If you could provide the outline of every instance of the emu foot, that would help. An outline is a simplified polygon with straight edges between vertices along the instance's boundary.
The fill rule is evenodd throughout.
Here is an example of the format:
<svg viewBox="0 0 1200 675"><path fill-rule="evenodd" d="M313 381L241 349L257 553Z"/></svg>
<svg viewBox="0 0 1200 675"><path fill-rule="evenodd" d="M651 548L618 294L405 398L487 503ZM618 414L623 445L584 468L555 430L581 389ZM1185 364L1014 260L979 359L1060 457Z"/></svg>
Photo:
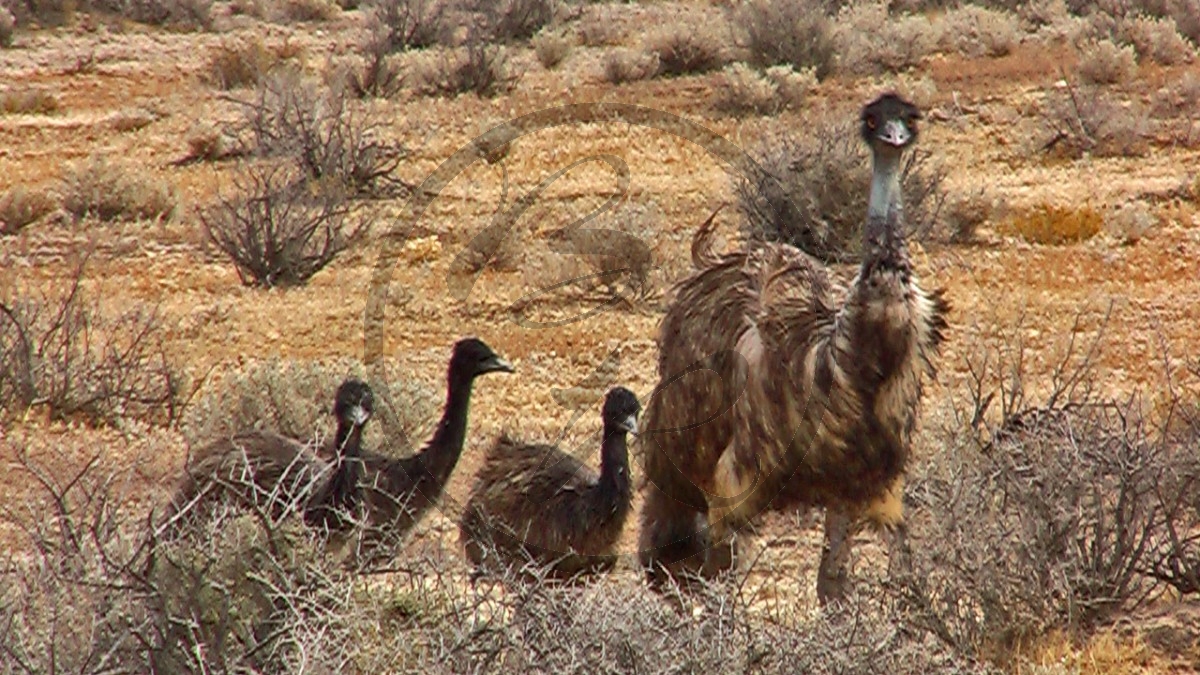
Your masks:
<svg viewBox="0 0 1200 675"><path fill-rule="evenodd" d="M733 568L736 551L736 543L731 539L722 543L713 543L706 549L702 571L703 576L710 579L717 577Z"/></svg>
<svg viewBox="0 0 1200 675"><path fill-rule="evenodd" d="M819 602L822 607L828 606L831 602L844 600L849 590L850 584L846 566L829 564L827 558L823 557L818 571L817 582L817 594Z"/></svg>

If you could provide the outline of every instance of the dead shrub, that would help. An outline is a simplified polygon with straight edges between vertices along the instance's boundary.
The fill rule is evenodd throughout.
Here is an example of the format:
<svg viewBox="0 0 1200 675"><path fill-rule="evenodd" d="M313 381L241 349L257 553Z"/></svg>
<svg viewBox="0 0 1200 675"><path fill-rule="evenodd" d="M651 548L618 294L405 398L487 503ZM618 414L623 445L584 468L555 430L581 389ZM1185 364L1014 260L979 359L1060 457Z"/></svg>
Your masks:
<svg viewBox="0 0 1200 675"><path fill-rule="evenodd" d="M1099 211L1089 206L1077 207L1042 203L1035 206L1015 211L1000 227L1001 232L1017 236L1030 243L1049 245L1067 245L1088 240L1100 232L1104 223L1104 215Z"/></svg>
<svg viewBox="0 0 1200 675"><path fill-rule="evenodd" d="M1081 47L1076 72L1084 83L1103 85L1123 83L1133 78L1137 75L1136 55L1132 47L1119 47L1110 40L1088 41Z"/></svg>
<svg viewBox="0 0 1200 675"><path fill-rule="evenodd" d="M15 185L0 196L0 236L14 234L56 210L59 206L58 196L46 189L29 189L22 185Z"/></svg>
<svg viewBox="0 0 1200 675"><path fill-rule="evenodd" d="M540 63L548 70L553 70L566 58L570 51L571 44L568 38L562 33L542 31L533 38L532 42L535 53Z"/></svg>
<svg viewBox="0 0 1200 675"><path fill-rule="evenodd" d="M449 20L448 3L441 0L372 0L369 4L367 25L372 35L381 43L380 47L392 52L426 48L448 40L450 32L453 28Z"/></svg>
<svg viewBox="0 0 1200 675"><path fill-rule="evenodd" d="M974 58L1003 56L1009 54L1020 41L1021 34L1017 17L1009 12L990 9L972 4L965 4L949 11L941 19L943 25L940 30L942 41L947 46L966 56Z"/></svg>
<svg viewBox="0 0 1200 675"><path fill-rule="evenodd" d="M7 90L0 94L0 112L7 114L34 114L49 115L59 111L60 105L58 98L53 92L38 88L21 90Z"/></svg>
<svg viewBox="0 0 1200 675"><path fill-rule="evenodd" d="M341 358L320 361L272 358L252 361L224 373L198 390L180 419L180 429L191 447L250 430L266 430L297 439L322 441L332 437L334 430L330 413L334 392L346 377L358 377L370 386L375 397L375 411L364 433L364 442L368 447L400 449L409 447L405 439L421 439L440 412L442 401L438 391L412 377L395 362L383 361L367 366L355 359Z"/></svg>
<svg viewBox="0 0 1200 675"><path fill-rule="evenodd" d="M858 257L861 246L861 224L866 215L871 171L869 158L853 123L825 119L817 121L805 136L799 138L784 132L771 133L752 154L756 164L749 176L740 176L735 184L738 209L743 218L743 226L749 238L789 243L826 262L842 262ZM931 235L945 197L942 169L931 165L928 153L918 148L907 155L902 176L906 220L911 235L922 238Z"/></svg>
<svg viewBox="0 0 1200 675"><path fill-rule="evenodd" d="M481 98L491 98L510 91L515 87L522 74L513 70L505 47L484 42L479 35L473 33L461 49L447 50L425 62L415 75L415 88L421 95L450 97L465 93L474 93Z"/></svg>
<svg viewBox="0 0 1200 675"><path fill-rule="evenodd" d="M390 175L407 154L404 149L380 139L383 122L353 101L344 85L327 86L290 71L281 71L263 79L256 90L254 100L243 102L244 118L242 124L258 154L268 158L290 158L311 178L330 188L335 184L350 195L374 194L401 183Z"/></svg>
<svg viewBox="0 0 1200 675"><path fill-rule="evenodd" d="M818 79L823 79L832 71L835 57L831 23L826 13L826 4L818 0L753 0L739 4L728 16L736 44L746 50L748 63L762 69L779 65L788 65L799 71L811 68Z"/></svg>
<svg viewBox="0 0 1200 675"><path fill-rule="evenodd" d="M1085 630L1119 613L1133 611L1153 599L1158 591L1145 572L1163 532L1164 512L1157 496L1159 484L1173 471L1174 455L1170 442L1142 415L1139 398L1106 399L1097 393L1095 359L1103 327L1091 344L1079 344L1079 317L1061 358L1054 362L1045 396L1034 401L1023 345L1017 337L1005 338L999 349L975 350L967 361L970 379L967 405L955 411L955 424L968 425L969 433L947 428L946 439L933 444L935 455L918 464L906 492L920 507L909 527L924 544L914 549L911 573L894 580L915 624L940 636L948 645L989 653L1007 653L1017 643L1054 629Z"/></svg>
<svg viewBox="0 0 1200 675"><path fill-rule="evenodd" d="M207 122L198 122L188 130L186 140L188 147L188 155L175 163L181 165L203 161L219 161L247 155L247 150L226 128Z"/></svg>
<svg viewBox="0 0 1200 675"><path fill-rule="evenodd" d="M156 309L144 306L128 307L116 312L106 311L98 298L91 298L84 288L86 259L78 265L64 285L45 293L9 283L0 302L0 409L9 417L22 413L33 405L45 406L51 420L83 419L93 423L116 423L122 418L149 421L170 421L174 419L178 380L161 343L161 323Z"/></svg>
<svg viewBox="0 0 1200 675"><path fill-rule="evenodd" d="M225 41L211 53L205 79L212 85L225 90L257 85L261 79L284 62L284 57L278 50L267 47L260 38L235 41Z"/></svg>
<svg viewBox="0 0 1200 675"><path fill-rule="evenodd" d="M1092 86L1081 86L1069 83L1048 93L1041 116L1043 125L1049 137L1042 145L1042 150L1056 156L1075 159L1088 154L1098 157L1131 157L1143 155L1148 150L1149 120L1146 111L1136 102L1122 103L1115 99L1115 95L1104 88Z"/></svg>
<svg viewBox="0 0 1200 675"><path fill-rule="evenodd" d="M637 50L618 48L608 52L604 59L604 79L613 84L618 84L649 79L655 76L659 69L658 55Z"/></svg>
<svg viewBox="0 0 1200 675"><path fill-rule="evenodd" d="M896 73L919 65L925 57L931 53L940 40L937 28L926 16L905 14L894 16L889 14L888 3L883 0L856 0L843 6L834 19L833 34L838 69L847 73L861 74Z"/></svg>
<svg viewBox="0 0 1200 675"><path fill-rule="evenodd" d="M17 23L16 18L12 12L6 6L0 6L0 48L9 48L14 44L15 31Z"/></svg>
<svg viewBox="0 0 1200 675"><path fill-rule="evenodd" d="M218 197L218 203L200 212L206 238L233 262L243 285L269 288L301 286L365 234L366 225L350 223L349 209L340 186L324 185L292 166L253 165L245 168L235 179L234 195Z"/></svg>
<svg viewBox="0 0 1200 675"><path fill-rule="evenodd" d="M646 50L657 57L658 64L657 75L676 76L704 73L721 68L729 61L722 44L716 39L712 32L697 26L677 25L656 31L647 39Z"/></svg>
<svg viewBox="0 0 1200 675"><path fill-rule="evenodd" d="M96 154L87 160L71 165L64 173L61 190L64 208L77 219L92 217L105 222L123 219L169 219L173 216L178 200L174 187L162 179L139 169L132 162L112 162Z"/></svg>
<svg viewBox="0 0 1200 675"><path fill-rule="evenodd" d="M590 4L584 8L584 12L577 24L576 31L582 45L589 47L617 46L621 44L625 37L621 23L616 20L613 15L613 7L606 4Z"/></svg>
<svg viewBox="0 0 1200 675"><path fill-rule="evenodd" d="M484 42L507 44L529 40L539 31L551 24L558 16L563 7L561 0L463 0L463 8L475 16L474 24L470 30L477 31Z"/></svg>
<svg viewBox="0 0 1200 675"><path fill-rule="evenodd" d="M273 21L281 23L304 22L320 22L331 21L341 13L341 7L330 0L278 0L272 7L271 17Z"/></svg>
<svg viewBox="0 0 1200 675"><path fill-rule="evenodd" d="M1117 44L1128 45L1135 49L1139 60L1149 59L1164 65L1169 65L1192 61L1195 55L1195 46L1180 35L1181 29L1180 21L1190 22L1200 29L1200 19L1172 13L1165 7L1149 8L1144 10L1119 3L1109 3L1090 14L1084 24L1081 38L1087 40L1111 40ZM1188 1L1200 11L1200 2Z"/></svg>
<svg viewBox="0 0 1200 675"><path fill-rule="evenodd" d="M717 109L734 115L753 114L774 115L788 108L799 109L809 93L818 83L813 68L797 73L789 66L771 66L764 74L740 62L727 66L716 81L716 98L714 105Z"/></svg>
<svg viewBox="0 0 1200 675"><path fill-rule="evenodd" d="M406 74L392 57L388 37L384 34L374 33L369 35L361 49L364 60L361 65L353 62L343 64L335 72L335 80L340 78L358 98L390 98L400 93L406 80Z"/></svg>

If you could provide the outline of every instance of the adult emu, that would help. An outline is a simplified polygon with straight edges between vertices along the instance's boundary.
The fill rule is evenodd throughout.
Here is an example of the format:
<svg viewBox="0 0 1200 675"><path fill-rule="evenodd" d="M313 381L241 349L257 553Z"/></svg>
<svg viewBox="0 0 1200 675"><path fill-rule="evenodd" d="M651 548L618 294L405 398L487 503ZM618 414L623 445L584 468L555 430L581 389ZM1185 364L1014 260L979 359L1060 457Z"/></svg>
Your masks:
<svg viewBox="0 0 1200 675"><path fill-rule="evenodd" d="M333 411L338 426L330 449L332 461L322 458L314 446L274 432L258 430L243 432L209 443L201 448L182 480L168 508L165 521L167 533L175 532L185 516L191 518L210 511L215 504L223 500L232 501L242 506L263 508L274 518L282 517L287 511L311 508L310 501L324 489L323 485L337 469L359 454L363 428L375 409L373 394L368 385L354 378L347 378L336 391Z"/></svg>
<svg viewBox="0 0 1200 675"><path fill-rule="evenodd" d="M941 290L929 292L918 285L903 237L901 178L903 152L916 141L919 112L912 104L888 92L861 109L861 136L872 151L873 169L860 270L839 304L825 269L818 261L787 244L766 243L719 255L710 252L711 222L700 229L692 251L697 270L678 283L659 330L659 388L647 406L644 428L647 491L641 526L640 556L653 584L670 575L716 575L732 565L733 532L764 510L825 506L825 542L816 585L821 603L844 596L851 529L866 521L891 531L893 556L903 550L902 483L925 378L935 376L934 362L950 310Z"/></svg>
<svg viewBox="0 0 1200 675"><path fill-rule="evenodd" d="M641 406L633 392L623 387L613 387L606 395L602 410L603 432L599 474L555 445L519 442L503 434L487 455L460 519L460 538L468 558L480 571L485 567L520 567L528 560L546 567L551 577L568 578L612 570L617 557L613 549L631 509L633 491L629 473L627 434L636 432Z"/></svg>
<svg viewBox="0 0 1200 675"><path fill-rule="evenodd" d="M439 499L460 456L465 442L469 407L475 377L494 372L514 372L512 365L498 355L481 339L469 337L458 341L454 346L447 373L447 397L441 420L426 446L414 455L398 459L367 451L361 452L360 463L346 462L340 471L347 474L360 473L356 480L336 475L329 485L336 485L339 489L323 496L326 500L341 505L343 512L361 509L361 519L366 527L361 543L368 549L377 549L384 541L399 541ZM349 518L331 524L344 528Z"/></svg>

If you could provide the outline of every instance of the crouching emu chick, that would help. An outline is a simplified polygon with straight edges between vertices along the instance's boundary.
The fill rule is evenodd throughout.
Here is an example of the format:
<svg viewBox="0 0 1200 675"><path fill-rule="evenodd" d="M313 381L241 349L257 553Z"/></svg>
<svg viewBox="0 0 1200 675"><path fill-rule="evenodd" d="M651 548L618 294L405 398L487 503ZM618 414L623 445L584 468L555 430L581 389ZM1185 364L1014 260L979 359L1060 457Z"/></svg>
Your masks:
<svg viewBox="0 0 1200 675"><path fill-rule="evenodd" d="M322 448L270 431L258 430L243 432L211 442L200 449L182 480L168 508L164 526L166 533L176 532L181 521L209 513L214 506L223 501L231 501L243 507L262 508L275 520L292 511L305 510L305 519L311 526L317 517L312 511L325 500L330 478L359 453L363 429L373 412L374 400L370 387L357 379L350 378L343 381L336 392L333 410L337 425L331 448ZM322 449L333 458L328 461L318 453Z"/></svg>
<svg viewBox="0 0 1200 675"><path fill-rule="evenodd" d="M826 511L824 547L816 587L822 604L845 595L850 532L865 521L890 530L893 556L903 550L902 483L925 378L932 378L949 308L941 290L929 292L918 285L904 240L900 181L903 152L916 142L919 110L894 94L884 94L861 109L861 136L872 151L873 171L860 271L847 290L835 289L821 263L788 244L764 243L720 255L707 250L712 225L701 228L692 255L698 269L678 283L659 330L659 387L648 405L644 423L647 489L639 549L652 584L670 575L716 575L732 566L733 533L762 511L823 506Z"/></svg>
<svg viewBox="0 0 1200 675"><path fill-rule="evenodd" d="M623 387L614 387L607 393L602 409L603 433L599 474L555 445L518 442L503 434L487 454L460 520L460 538L468 558L481 570L486 566L519 568L529 560L547 568L551 577L566 578L610 571L618 558L613 551L631 508L632 495L627 448L627 434L636 432L641 406L633 392ZM493 551L500 559L488 560Z"/></svg>

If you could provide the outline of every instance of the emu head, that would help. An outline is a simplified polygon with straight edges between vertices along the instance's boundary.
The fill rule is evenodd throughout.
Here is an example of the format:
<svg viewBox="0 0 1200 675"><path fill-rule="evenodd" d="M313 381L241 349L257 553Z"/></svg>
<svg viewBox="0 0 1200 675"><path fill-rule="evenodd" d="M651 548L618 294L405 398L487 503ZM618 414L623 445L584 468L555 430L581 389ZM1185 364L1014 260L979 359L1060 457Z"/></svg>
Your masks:
<svg viewBox="0 0 1200 675"><path fill-rule="evenodd" d="M873 150L892 149L902 151L916 142L918 135L917 121L922 118L917 106L889 91L863 107L861 114L861 137Z"/></svg>
<svg viewBox="0 0 1200 675"><path fill-rule="evenodd" d="M346 380L339 386L335 398L334 414L339 420L361 426L372 416L374 404L373 393L367 384L359 380L351 378Z"/></svg>
<svg viewBox="0 0 1200 675"><path fill-rule="evenodd" d="M641 411L641 406L635 394L627 388L618 386L610 389L606 396L602 412L602 417L606 428L637 434L638 430L638 417Z"/></svg>
<svg viewBox="0 0 1200 675"><path fill-rule="evenodd" d="M511 363L497 355L484 341L474 337L469 337L458 341L455 345L450 363L450 369L453 374L470 378L492 372L502 372L513 373L514 369Z"/></svg>

